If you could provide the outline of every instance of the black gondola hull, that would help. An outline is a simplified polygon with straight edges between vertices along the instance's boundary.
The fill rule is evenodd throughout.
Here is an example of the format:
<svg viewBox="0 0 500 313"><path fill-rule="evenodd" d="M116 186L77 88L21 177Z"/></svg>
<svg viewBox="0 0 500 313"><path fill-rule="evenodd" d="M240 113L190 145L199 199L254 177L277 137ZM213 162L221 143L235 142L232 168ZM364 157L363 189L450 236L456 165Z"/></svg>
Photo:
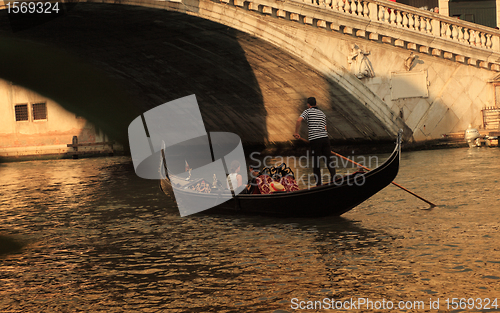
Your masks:
<svg viewBox="0 0 500 313"><path fill-rule="evenodd" d="M375 169L365 173L355 174L345 177L344 181L292 192L275 193L263 195L240 194L229 200L201 213L229 213L261 215L284 217L311 217L340 216L363 202L390 184L396 177L399 169L401 148L401 134L397 139L396 147L390 157L380 166ZM198 193L188 190L176 189L176 193L185 193L186 197L181 197L189 202L182 203L186 207L195 206L199 203L217 203L217 194L209 193ZM166 194L172 195L170 181L162 178L161 187Z"/></svg>

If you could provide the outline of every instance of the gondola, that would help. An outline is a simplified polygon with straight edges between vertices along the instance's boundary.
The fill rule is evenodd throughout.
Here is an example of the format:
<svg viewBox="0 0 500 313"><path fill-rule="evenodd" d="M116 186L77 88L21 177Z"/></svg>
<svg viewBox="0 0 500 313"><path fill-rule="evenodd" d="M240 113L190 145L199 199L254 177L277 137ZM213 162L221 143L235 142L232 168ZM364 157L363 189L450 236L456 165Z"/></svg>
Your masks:
<svg viewBox="0 0 500 313"><path fill-rule="evenodd" d="M267 194L239 194L220 204L207 210L202 211L203 214L217 213L246 214L282 217L314 217L339 216L351 210L390 184L398 174L401 150L401 131L397 139L395 149L387 160L378 167L370 171L353 174L344 177L341 183L335 182L316 187L289 192L282 192ZM200 202L215 203L220 194L214 193L203 193L183 188L182 184L187 180L178 178L172 175L161 178L160 187L165 194L172 196L175 188L175 195L183 195L184 206L189 206L191 200L193 205Z"/></svg>

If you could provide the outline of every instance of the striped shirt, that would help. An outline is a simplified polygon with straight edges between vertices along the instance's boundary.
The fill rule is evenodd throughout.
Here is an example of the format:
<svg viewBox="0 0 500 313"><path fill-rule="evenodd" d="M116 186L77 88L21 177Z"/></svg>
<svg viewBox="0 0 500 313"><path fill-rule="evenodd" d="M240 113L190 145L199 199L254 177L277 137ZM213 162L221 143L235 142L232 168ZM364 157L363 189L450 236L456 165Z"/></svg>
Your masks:
<svg viewBox="0 0 500 313"><path fill-rule="evenodd" d="M328 134L326 130L326 117L324 113L320 110L314 107L312 107L305 110L300 116L307 122L308 126L308 137L309 141L316 139L327 137L328 139Z"/></svg>

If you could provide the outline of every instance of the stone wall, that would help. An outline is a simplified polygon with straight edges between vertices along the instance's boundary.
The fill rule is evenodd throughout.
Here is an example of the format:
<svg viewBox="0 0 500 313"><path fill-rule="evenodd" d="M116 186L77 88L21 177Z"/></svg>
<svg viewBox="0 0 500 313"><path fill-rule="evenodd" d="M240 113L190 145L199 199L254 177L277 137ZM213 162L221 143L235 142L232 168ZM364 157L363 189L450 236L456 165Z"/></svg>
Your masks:
<svg viewBox="0 0 500 313"><path fill-rule="evenodd" d="M361 46L370 51L370 54L376 77L364 79L366 85L379 97L385 101L393 111L400 114L407 125L412 129L414 141L420 141L441 138L444 133L463 132L471 125L476 128L481 129L483 123L481 110L486 107L495 105L494 86L487 81L493 78L495 73L484 69L425 55L419 55L414 59L411 71L406 71L405 62L411 53L392 48L388 49L372 45L368 46ZM396 99L392 100L391 79L391 73L412 73L422 71L427 76L428 86L428 97L420 97Z"/></svg>
<svg viewBox="0 0 500 313"><path fill-rule="evenodd" d="M78 136L80 143L93 143L107 141L106 136L83 118L69 112L52 100L32 91L4 80L0 79L0 157L14 158L28 156L56 155L63 154L73 150L66 145L71 144L73 136ZM45 104L46 115L44 119L34 119L32 104ZM26 120L16 121L15 105L27 105L28 115Z"/></svg>

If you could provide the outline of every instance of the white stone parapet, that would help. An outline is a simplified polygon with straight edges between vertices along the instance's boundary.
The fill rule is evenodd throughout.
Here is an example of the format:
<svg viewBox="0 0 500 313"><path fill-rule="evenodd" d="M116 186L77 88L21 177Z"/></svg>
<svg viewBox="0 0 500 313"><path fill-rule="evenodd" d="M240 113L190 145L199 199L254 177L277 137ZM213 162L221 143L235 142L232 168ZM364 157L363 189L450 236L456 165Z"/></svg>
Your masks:
<svg viewBox="0 0 500 313"><path fill-rule="evenodd" d="M403 48L441 57L458 62L479 66L500 72L500 31L492 28L446 16L436 13L406 5L389 1L379 0L285 0L254 0L243 2L248 3L248 7L261 7L266 9L261 12L279 18L283 18L355 36L392 44L396 43Z"/></svg>

